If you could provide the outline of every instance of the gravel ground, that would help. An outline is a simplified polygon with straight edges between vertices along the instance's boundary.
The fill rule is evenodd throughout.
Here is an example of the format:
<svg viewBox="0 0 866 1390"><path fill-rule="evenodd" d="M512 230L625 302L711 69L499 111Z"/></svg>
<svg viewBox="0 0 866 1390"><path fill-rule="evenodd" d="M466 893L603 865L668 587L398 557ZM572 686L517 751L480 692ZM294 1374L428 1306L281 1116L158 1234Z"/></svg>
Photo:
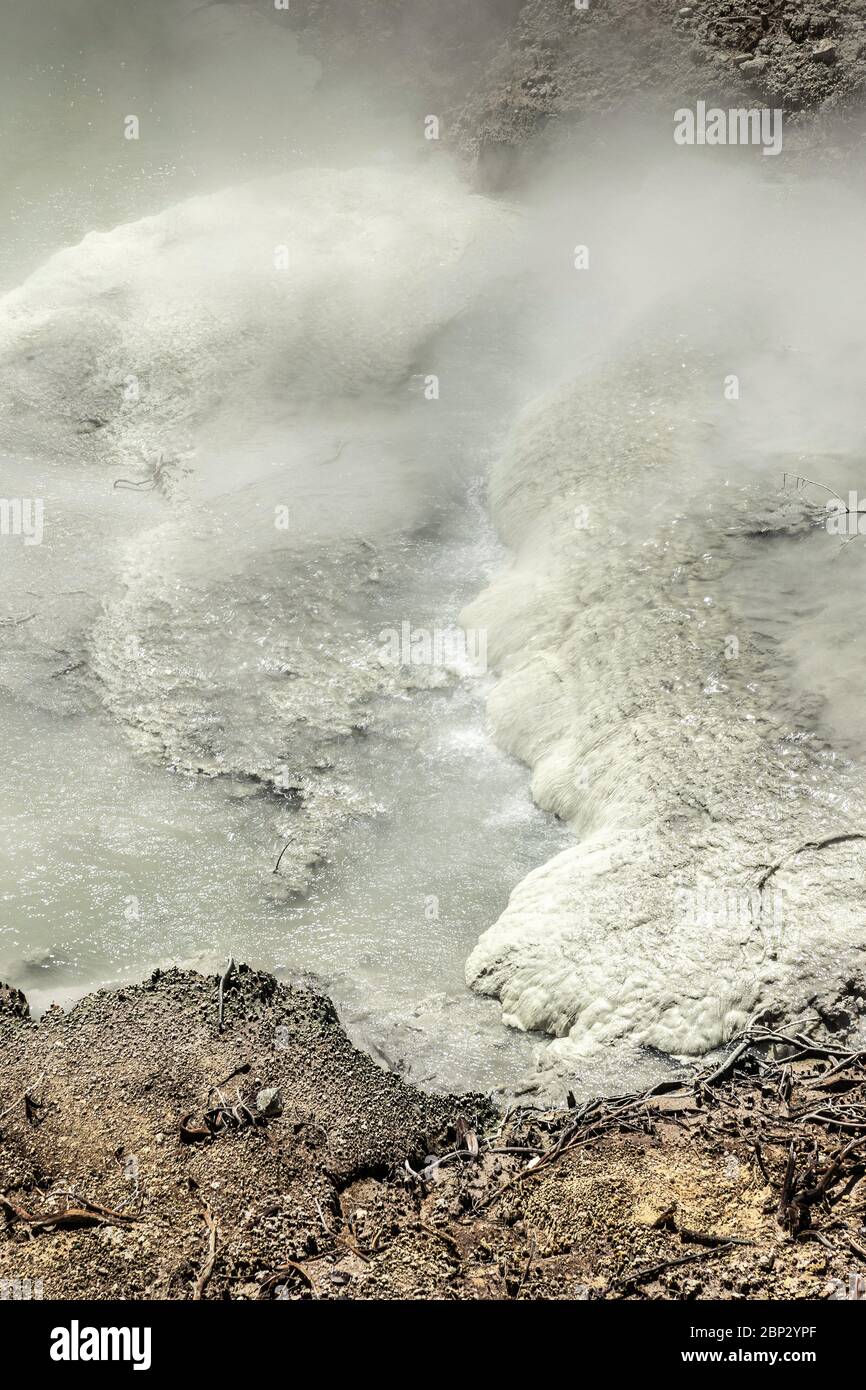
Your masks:
<svg viewBox="0 0 866 1390"><path fill-rule="evenodd" d="M590 0L586 10L577 10L573 0L455 0L361 0L349 9L339 0L293 0L291 20L307 46L322 56L331 81L363 84L365 76L381 91L381 62L387 63L388 85L418 106L419 127L425 113L441 114L443 137L476 174L478 185L491 193L513 188L536 165L539 149L584 118L629 112L643 115L705 100L711 105L770 105L785 110L790 135L803 118L832 118L835 139L839 122L859 108L866 85L866 0L842 0L828 7L811 0L722 0L685 5L676 0Z"/></svg>
<svg viewBox="0 0 866 1390"><path fill-rule="evenodd" d="M90 995L66 1014L56 1008L34 1025L20 993L0 986L0 1279L41 1280L45 1299L419 1299L826 1298L838 1296L852 1270L866 1270L863 1140L841 1153L866 1102L866 1054L843 1055L767 1037L731 1076L676 1081L651 1094L551 1112L524 1110L501 1116L481 1097L434 1097L414 1089L351 1046L326 998L240 966L224 987L224 1029L219 1028L219 979L171 969L134 988ZM791 1141L798 1155L792 1180L785 1178ZM826 1113L823 1121L799 1118L803 1108Z"/></svg>

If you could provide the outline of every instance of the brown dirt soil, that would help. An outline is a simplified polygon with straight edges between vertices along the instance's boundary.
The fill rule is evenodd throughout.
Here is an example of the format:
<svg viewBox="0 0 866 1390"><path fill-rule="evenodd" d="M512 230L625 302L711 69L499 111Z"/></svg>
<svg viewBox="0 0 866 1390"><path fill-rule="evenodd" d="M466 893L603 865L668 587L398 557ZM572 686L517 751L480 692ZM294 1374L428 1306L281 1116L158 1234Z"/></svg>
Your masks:
<svg viewBox="0 0 866 1390"><path fill-rule="evenodd" d="M763 1034L725 1078L670 1083L647 1096L595 1102L582 1108L497 1114L482 1097L436 1097L417 1091L351 1046L326 998L240 966L225 986L224 1031L218 1029L219 980L170 969L135 987L88 996L66 1014L56 1008L34 1025L19 992L0 988L0 1279L41 1279L45 1299L295 1299L823 1298L837 1296L852 1271L866 1271L866 1127L866 1055ZM282 1113L259 1115L255 1097L265 1088L279 1088ZM793 1143L793 1174L784 1180Z"/></svg>

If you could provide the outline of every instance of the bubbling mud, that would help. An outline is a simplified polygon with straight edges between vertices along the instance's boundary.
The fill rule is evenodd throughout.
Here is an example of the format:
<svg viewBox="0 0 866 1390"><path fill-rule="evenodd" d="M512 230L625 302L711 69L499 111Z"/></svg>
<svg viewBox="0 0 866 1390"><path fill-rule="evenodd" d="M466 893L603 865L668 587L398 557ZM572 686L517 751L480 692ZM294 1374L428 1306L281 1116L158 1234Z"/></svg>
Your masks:
<svg viewBox="0 0 866 1390"><path fill-rule="evenodd" d="M432 1086L629 1091L728 1039L756 1014L841 1028L856 1022L863 1002L864 790L859 761L863 684L849 629L866 553L827 534L820 495L783 478L813 477L845 494L858 487L866 304L858 275L863 207L856 189L799 177L755 150L677 149L665 131L581 127L574 157L549 159L516 206L476 195L410 120L329 90L294 34L281 35L298 141L251 160L231 74L267 41L245 8L183 6L184 41L198 52L192 107L168 80L160 107L178 167L117 179L110 159L74 205L79 233L0 299L0 432L7 503L39 503L40 534L0 536L0 720L10 775L0 854L0 968L42 1006L177 960L215 970L229 953L289 976L313 973L334 993L353 1035L384 1062ZM260 69L271 96L283 86L277 58ZM24 236L2 268L34 264ZM226 156L197 132L209 111ZM38 246L50 250L60 237L35 217ZM490 460L489 502L509 563L482 502ZM221 123L222 85L232 87L230 120Z"/></svg>

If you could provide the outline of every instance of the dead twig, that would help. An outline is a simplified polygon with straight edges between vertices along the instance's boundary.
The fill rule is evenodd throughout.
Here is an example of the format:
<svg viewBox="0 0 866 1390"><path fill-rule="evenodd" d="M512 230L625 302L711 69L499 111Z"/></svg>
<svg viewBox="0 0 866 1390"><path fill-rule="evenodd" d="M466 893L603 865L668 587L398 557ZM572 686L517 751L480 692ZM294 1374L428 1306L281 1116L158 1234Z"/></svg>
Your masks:
<svg viewBox="0 0 866 1390"><path fill-rule="evenodd" d="M217 1241L219 1229L219 1223L213 1215L208 1204L202 1198L202 1214L208 1228L209 1235L207 1252L200 1272L196 1280L192 1296L193 1301L200 1301L207 1285L212 1275L216 1259Z"/></svg>
<svg viewBox="0 0 866 1390"><path fill-rule="evenodd" d="M761 1144L757 1141L753 1141L752 1145L755 1158L765 1182L769 1185L771 1184L771 1178L764 1162Z"/></svg>
<svg viewBox="0 0 866 1390"><path fill-rule="evenodd" d="M73 1228L92 1225L138 1222L144 1218L108 1209L84 1199L79 1199L80 1206L69 1207L59 1212L34 1215L5 1194L0 1194L0 1205L7 1214L27 1225L33 1231L55 1228Z"/></svg>
<svg viewBox="0 0 866 1390"><path fill-rule="evenodd" d="M231 1072L227 1076L210 1088L208 1095L219 1089L238 1076L247 1074L251 1071L252 1063L242 1063Z"/></svg>
<svg viewBox="0 0 866 1390"><path fill-rule="evenodd" d="M857 1136L853 1139L840 1150L832 1159L824 1174L815 1185L795 1196L793 1200L799 1207L810 1206L821 1200L827 1193L831 1185L840 1174L844 1160L857 1146L866 1143L866 1137Z"/></svg>
<svg viewBox="0 0 866 1390"><path fill-rule="evenodd" d="M740 1057L744 1054L751 1045L751 1039L747 1039L742 1042L732 1051L721 1065L708 1077L700 1082L702 1086L709 1087L716 1085L732 1071Z"/></svg>
<svg viewBox="0 0 866 1390"><path fill-rule="evenodd" d="M686 1264L711 1258L726 1253L735 1248L735 1242L728 1241L723 1244L704 1250L699 1253L661 1262L656 1265L640 1270L621 1281L618 1286L624 1292L638 1284L650 1281L666 1271Z"/></svg>
<svg viewBox="0 0 866 1390"><path fill-rule="evenodd" d="M790 1225L789 1203L794 1182L796 1159L795 1145L791 1141L786 1168L777 1211L777 1217L780 1225Z"/></svg>
<svg viewBox="0 0 866 1390"><path fill-rule="evenodd" d="M420 1229L429 1235L439 1240L451 1249L452 1252L458 1260L462 1259L462 1253L459 1244L451 1235L444 1231L421 1221L419 1223Z"/></svg>
<svg viewBox="0 0 866 1390"><path fill-rule="evenodd" d="M45 1072L43 1071L35 1083L28 1086L0 1115L0 1122L8 1116L17 1106L23 1102L25 1106L25 1115L28 1120L32 1118L28 1108L30 1106L34 1106L37 1108L42 1108L41 1104L34 1101L29 1094L41 1085L45 1078Z"/></svg>
<svg viewBox="0 0 866 1390"><path fill-rule="evenodd" d="M274 875L278 874L281 862L284 855L293 842L293 837L290 836L280 852L275 865L272 871Z"/></svg>
<svg viewBox="0 0 866 1390"><path fill-rule="evenodd" d="M525 1266L513 1297L516 1302L519 1298L528 1277L532 1263L536 1253L536 1243L534 1235L530 1241L530 1246Z"/></svg>
<svg viewBox="0 0 866 1390"><path fill-rule="evenodd" d="M218 1032L224 1031L224 994L226 985L234 970L235 964L233 957L230 956L227 967L219 982L218 999Z"/></svg>
<svg viewBox="0 0 866 1390"><path fill-rule="evenodd" d="M750 1239L731 1236L720 1236L709 1233L699 1232L680 1227L678 1231L681 1241L686 1244L697 1244L709 1247L714 1247L731 1244L749 1246L755 1243Z"/></svg>

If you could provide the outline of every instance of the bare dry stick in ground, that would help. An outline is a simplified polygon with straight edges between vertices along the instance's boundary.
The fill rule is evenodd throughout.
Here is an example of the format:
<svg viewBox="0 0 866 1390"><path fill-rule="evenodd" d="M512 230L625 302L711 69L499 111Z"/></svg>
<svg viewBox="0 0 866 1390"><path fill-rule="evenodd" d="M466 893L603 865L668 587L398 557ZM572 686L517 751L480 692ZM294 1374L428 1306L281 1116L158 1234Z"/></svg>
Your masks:
<svg viewBox="0 0 866 1390"><path fill-rule="evenodd" d="M200 1301L213 1272L216 1258L217 1239L219 1228L219 1224L213 1215L207 1203L202 1202L202 1214L208 1228L209 1234L208 1247L205 1259L195 1284L192 1296L194 1301Z"/></svg>
<svg viewBox="0 0 866 1390"><path fill-rule="evenodd" d="M7 1215L26 1224L32 1231L55 1228L71 1228L107 1224L137 1222L143 1218L108 1209L81 1199L81 1206L67 1208L59 1212L34 1215L4 1194L0 1194L0 1206L6 1211Z"/></svg>
<svg viewBox="0 0 866 1390"><path fill-rule="evenodd" d="M43 1071L36 1082L26 1088L24 1092L15 1099L0 1115L0 1123L4 1119L15 1109L17 1105L23 1102L26 1108L27 1103L30 1093L37 1089L42 1083L45 1077L45 1072Z"/></svg>
<svg viewBox="0 0 866 1390"><path fill-rule="evenodd" d="M219 982L218 999L218 1030L222 1033L224 1026L224 993L226 985L234 969L235 965L234 958L230 956L227 967Z"/></svg>

